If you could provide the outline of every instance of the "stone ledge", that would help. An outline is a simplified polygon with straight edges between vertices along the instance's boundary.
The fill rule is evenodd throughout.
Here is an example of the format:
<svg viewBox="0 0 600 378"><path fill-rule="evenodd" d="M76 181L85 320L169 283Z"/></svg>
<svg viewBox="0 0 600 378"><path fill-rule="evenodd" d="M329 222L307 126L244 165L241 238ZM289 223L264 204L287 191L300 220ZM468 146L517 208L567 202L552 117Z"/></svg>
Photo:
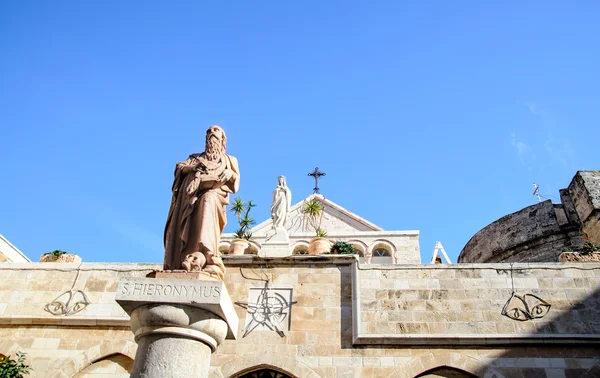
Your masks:
<svg viewBox="0 0 600 378"><path fill-rule="evenodd" d="M353 345L438 345L442 346L453 345L458 345L462 346L469 345L492 345L496 346L503 345L528 344L583 344L600 345L600 335L578 334L558 334L536 335L500 334L466 334L460 335L456 334L450 335L428 334L358 334L353 337Z"/></svg>
<svg viewBox="0 0 600 378"><path fill-rule="evenodd" d="M62 316L58 317L38 317L19 315L14 315L9 317L0 317L0 325L41 325L54 326L58 325L63 326L79 326L83 327L94 326L92 327L101 326L120 327L129 328L130 317L82 317L72 316L66 317Z"/></svg>
<svg viewBox="0 0 600 378"><path fill-rule="evenodd" d="M51 270L55 271L78 270L84 271L97 270L109 270L118 272L137 271L146 271L159 270L163 268L163 264L149 263L67 263L55 263L51 262L43 263L35 262L37 263L4 263L0 264L0 270Z"/></svg>
<svg viewBox="0 0 600 378"><path fill-rule="evenodd" d="M263 257L255 255L223 255L222 258L226 266L253 265L257 265L266 264L274 266L283 265L350 265L359 261L356 255L317 255L311 256L307 255L278 257Z"/></svg>
<svg viewBox="0 0 600 378"><path fill-rule="evenodd" d="M515 263L511 265L510 263L468 263L446 264L405 264L387 265L361 264L359 270L411 270L434 269L464 270L468 269L509 270L544 269L554 269L558 270L567 269L582 269L587 270L600 269L600 263L588 262L584 263L580 262L543 262L538 263Z"/></svg>

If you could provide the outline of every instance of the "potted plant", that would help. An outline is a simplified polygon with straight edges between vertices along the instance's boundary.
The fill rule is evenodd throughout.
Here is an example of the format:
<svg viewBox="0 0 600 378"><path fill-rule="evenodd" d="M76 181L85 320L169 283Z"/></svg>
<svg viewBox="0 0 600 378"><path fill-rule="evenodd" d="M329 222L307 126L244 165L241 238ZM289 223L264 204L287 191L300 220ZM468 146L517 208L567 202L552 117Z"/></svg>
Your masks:
<svg viewBox="0 0 600 378"><path fill-rule="evenodd" d="M329 252L331 248L331 243L326 239L327 233L325 229L321 225L323 216L324 206L320 199L314 197L304 203L301 211L303 215L305 228L307 225L314 230L315 236L310 240L308 252L311 255L317 255Z"/></svg>
<svg viewBox="0 0 600 378"><path fill-rule="evenodd" d="M584 243L581 247L576 246L572 246L563 248L563 252L559 257L559 262L577 261L581 261L600 262L600 245L593 242L590 238L586 238Z"/></svg>
<svg viewBox="0 0 600 378"><path fill-rule="evenodd" d="M22 378L30 373L31 369L26 360L26 354L22 352L16 352L16 359L12 359L8 357L0 356L0 377L5 378Z"/></svg>
<svg viewBox="0 0 600 378"><path fill-rule="evenodd" d="M354 247L349 243L341 241L338 241L332 245L331 250L330 250L332 254L348 254L348 255L357 253Z"/></svg>
<svg viewBox="0 0 600 378"><path fill-rule="evenodd" d="M248 241L252 238L252 234L249 230L251 226L255 223L254 219L250 218L249 214L250 210L256 205L252 201L244 202L241 197L236 197L231 206L230 211L236 215L239 226L239 229L234 234L235 238L231 242L229 254L236 255L243 255L245 250L249 245Z"/></svg>
<svg viewBox="0 0 600 378"><path fill-rule="evenodd" d="M40 257L40 262L50 262L69 263L74 262L76 263L81 262L81 258L75 254L70 254L65 251L59 250L55 250L51 252L45 253Z"/></svg>

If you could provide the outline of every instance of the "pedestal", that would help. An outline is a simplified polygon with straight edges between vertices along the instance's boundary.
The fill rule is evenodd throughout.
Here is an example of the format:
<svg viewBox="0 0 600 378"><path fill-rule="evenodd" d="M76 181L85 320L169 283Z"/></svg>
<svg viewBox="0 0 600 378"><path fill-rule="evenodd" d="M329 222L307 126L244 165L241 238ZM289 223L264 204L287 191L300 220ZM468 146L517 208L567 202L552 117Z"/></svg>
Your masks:
<svg viewBox="0 0 600 378"><path fill-rule="evenodd" d="M120 280L116 300L131 317L130 325L135 337L138 347L131 376L135 378L158 378L169 377L174 378L195 377L202 378L207 377L210 364L210 356L225 338L235 338L239 321L230 298L222 281L206 281L175 279L132 278Z"/></svg>
<svg viewBox="0 0 600 378"><path fill-rule="evenodd" d="M283 257L292 255L290 248L289 236L286 229L282 227L280 227L267 233L266 237L266 241L262 244L261 249L261 255L264 257Z"/></svg>

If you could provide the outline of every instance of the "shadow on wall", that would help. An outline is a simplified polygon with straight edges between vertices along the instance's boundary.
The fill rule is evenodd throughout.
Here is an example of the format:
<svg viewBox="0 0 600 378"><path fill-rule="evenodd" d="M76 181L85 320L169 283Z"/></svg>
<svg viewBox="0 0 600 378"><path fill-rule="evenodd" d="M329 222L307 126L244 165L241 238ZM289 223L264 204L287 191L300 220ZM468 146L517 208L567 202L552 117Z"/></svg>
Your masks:
<svg viewBox="0 0 600 378"><path fill-rule="evenodd" d="M434 353L427 353L431 347L411 347L411 350L421 350L423 354L396 370L392 377L410 378L414 377L425 378L466 378L470 377L497 378L600 378L600 319L598 313L600 306L600 289L580 301L574 299L567 308L551 310L547 315L554 315L550 322L535 328L535 321L531 321L534 329L528 336L538 339L530 345L514 344L501 347L496 346L488 348L478 346L476 350L470 350L469 346L442 348L449 351L449 356L439 356ZM557 340L552 341L552 334L572 334L575 338L580 337L580 345L572 343L566 345ZM544 336L548 336L543 340L538 340ZM497 350L505 350L499 354Z"/></svg>
<svg viewBox="0 0 600 378"><path fill-rule="evenodd" d="M479 375L486 378L524 378L533 377L595 378L600 377L600 290L596 290L582 300L567 300L571 304L566 308L560 308L552 298L545 298L553 306L547 316L551 316L551 320L542 326L538 326L529 336L535 337L560 333L573 335L581 338L579 345L565 345L559 341L552 343L551 338L544 342L543 347L539 345L525 346L511 346L506 352L492 360ZM520 372L515 372L514 367L520 367Z"/></svg>

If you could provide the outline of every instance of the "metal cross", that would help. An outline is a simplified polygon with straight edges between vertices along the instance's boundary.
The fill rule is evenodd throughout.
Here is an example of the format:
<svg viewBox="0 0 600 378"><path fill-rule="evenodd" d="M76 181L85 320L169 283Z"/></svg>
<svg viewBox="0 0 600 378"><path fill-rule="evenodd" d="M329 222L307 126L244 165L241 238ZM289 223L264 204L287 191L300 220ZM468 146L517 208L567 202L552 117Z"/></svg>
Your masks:
<svg viewBox="0 0 600 378"><path fill-rule="evenodd" d="M318 185L318 181L319 177L324 176L327 174L325 173L320 171L318 167L316 167L314 171L308 174L308 176L310 176L314 177L315 181L315 188L313 188L313 193L317 194L321 193L320 192Z"/></svg>

